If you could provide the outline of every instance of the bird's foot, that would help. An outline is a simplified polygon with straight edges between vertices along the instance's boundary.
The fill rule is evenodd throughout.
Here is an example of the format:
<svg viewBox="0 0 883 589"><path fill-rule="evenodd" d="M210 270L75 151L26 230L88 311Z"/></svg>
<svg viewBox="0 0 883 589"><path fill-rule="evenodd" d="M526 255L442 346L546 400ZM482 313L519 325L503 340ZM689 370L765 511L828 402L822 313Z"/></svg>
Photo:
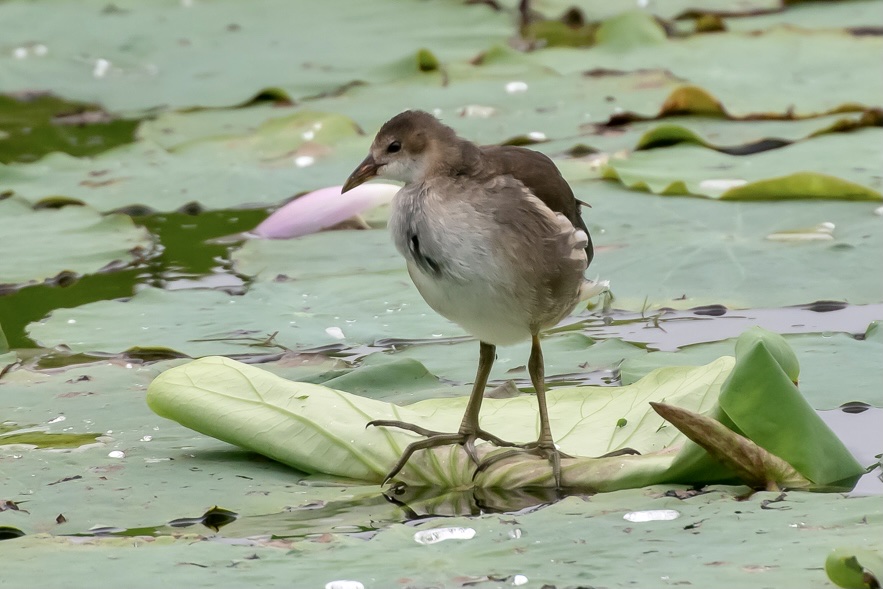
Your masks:
<svg viewBox="0 0 883 589"><path fill-rule="evenodd" d="M526 454L538 456L546 459L550 462L555 480L556 488L562 488L561 479L561 458L571 458L573 457L558 450L553 443L535 441L525 444L518 444L516 449L506 451L493 454L482 460L477 469L474 476L481 472L486 470L494 464L512 457Z"/></svg>
<svg viewBox="0 0 883 589"><path fill-rule="evenodd" d="M548 460L551 464L556 487L562 489L560 458L574 458L569 455L558 450L552 443L536 441L525 444L513 445L518 448L493 454L484 459L478 466L473 478L493 465L512 457L524 454L531 454ZM594 458L606 458L625 455L636 455L641 453L631 448L624 448Z"/></svg>
<svg viewBox="0 0 883 589"><path fill-rule="evenodd" d="M480 464L475 448L475 440L486 440L500 447L512 447L517 445L504 440L480 428L476 428L472 431L463 431L455 433L447 433L430 430L414 424L393 420L373 420L365 426L388 427L394 427L411 431L427 438L423 440L419 440L408 445L399 459L387 475L383 482L384 486L397 475L416 451L447 445L459 444L463 446L467 454L476 465Z"/></svg>

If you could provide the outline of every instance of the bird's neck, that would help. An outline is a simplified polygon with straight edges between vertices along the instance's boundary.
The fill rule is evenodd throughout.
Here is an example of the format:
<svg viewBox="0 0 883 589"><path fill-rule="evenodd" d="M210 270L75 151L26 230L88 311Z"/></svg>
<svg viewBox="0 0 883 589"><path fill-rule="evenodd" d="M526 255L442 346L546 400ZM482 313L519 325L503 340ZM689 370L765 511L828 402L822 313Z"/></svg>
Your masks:
<svg viewBox="0 0 883 589"><path fill-rule="evenodd" d="M453 177L474 175L479 166L480 150L476 145L466 140L457 137L455 141L441 142L435 143L428 147L432 151L427 159L429 163L420 178L414 178L419 182L424 182L429 178L437 176Z"/></svg>

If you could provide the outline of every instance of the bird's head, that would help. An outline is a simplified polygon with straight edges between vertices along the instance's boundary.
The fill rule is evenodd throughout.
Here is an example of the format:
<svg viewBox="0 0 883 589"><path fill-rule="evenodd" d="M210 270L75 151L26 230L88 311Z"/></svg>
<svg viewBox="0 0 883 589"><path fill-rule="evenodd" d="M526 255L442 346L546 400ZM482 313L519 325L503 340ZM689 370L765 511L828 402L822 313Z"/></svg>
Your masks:
<svg viewBox="0 0 883 589"><path fill-rule="evenodd" d="M409 110L397 115L385 123L378 132L372 144L368 155L351 174L345 183L342 191L346 192L372 178L377 177L408 183L420 182L430 173L460 160L458 144L462 142L451 128L444 125L432 115L423 111Z"/></svg>

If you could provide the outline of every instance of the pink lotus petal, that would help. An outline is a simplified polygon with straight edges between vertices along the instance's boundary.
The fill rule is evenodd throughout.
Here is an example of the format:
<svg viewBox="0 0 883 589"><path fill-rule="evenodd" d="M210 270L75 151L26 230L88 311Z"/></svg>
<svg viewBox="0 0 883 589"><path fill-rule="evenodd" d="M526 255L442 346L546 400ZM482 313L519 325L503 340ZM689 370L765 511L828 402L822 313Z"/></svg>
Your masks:
<svg viewBox="0 0 883 589"><path fill-rule="evenodd" d="M308 193L287 204L273 213L250 233L259 237L274 239L286 239L310 234L335 225L367 210L391 201L400 186L390 184L374 183L359 186L341 195L342 186L334 186L321 189Z"/></svg>

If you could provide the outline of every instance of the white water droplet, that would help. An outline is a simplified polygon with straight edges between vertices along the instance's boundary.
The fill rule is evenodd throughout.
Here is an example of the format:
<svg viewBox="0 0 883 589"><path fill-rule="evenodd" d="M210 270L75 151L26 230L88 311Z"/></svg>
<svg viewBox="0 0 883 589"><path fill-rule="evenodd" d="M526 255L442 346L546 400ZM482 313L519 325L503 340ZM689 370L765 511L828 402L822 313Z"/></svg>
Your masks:
<svg viewBox="0 0 883 589"><path fill-rule="evenodd" d="M74 319L68 319L67 322L67 324L75 324L77 321Z"/></svg>
<svg viewBox="0 0 883 589"><path fill-rule="evenodd" d="M814 227L801 229L780 231L766 236L766 240L777 241L826 241L834 239L833 232L835 228L835 224L830 222L822 222Z"/></svg>
<svg viewBox="0 0 883 589"><path fill-rule="evenodd" d="M364 589L364 585L360 581L344 580L338 580L327 582L324 589Z"/></svg>
<svg viewBox="0 0 883 589"><path fill-rule="evenodd" d="M522 537L522 530L519 528L515 528L511 530L508 533L509 538L514 539L518 539Z"/></svg>
<svg viewBox="0 0 883 589"><path fill-rule="evenodd" d="M449 528L436 528L419 531L414 534L414 539L417 543L427 545L453 539L469 540L475 536L476 532L473 528L451 527Z"/></svg>
<svg viewBox="0 0 883 589"><path fill-rule="evenodd" d="M294 162L296 166L301 168L303 167L307 167L315 163L315 158L311 156L303 155L295 158Z"/></svg>
<svg viewBox="0 0 883 589"><path fill-rule="evenodd" d="M48 46L41 44L35 44L32 49L34 55L39 56L45 56L48 52Z"/></svg>
<svg viewBox="0 0 883 589"><path fill-rule="evenodd" d="M334 326L325 329L325 332L332 337L339 339L345 339L345 336L341 328Z"/></svg>
<svg viewBox="0 0 883 589"><path fill-rule="evenodd" d="M874 214L878 215L879 216L883 216L883 206L879 207L874 210Z"/></svg>
<svg viewBox="0 0 883 589"><path fill-rule="evenodd" d="M102 78L107 74L110 69L111 65L111 61L101 58L100 58L95 61L95 63L92 74L96 78Z"/></svg>
<svg viewBox="0 0 883 589"><path fill-rule="evenodd" d="M112 458L119 459L125 458L126 454L122 451L117 451L111 451L108 455L108 457Z"/></svg>
<svg viewBox="0 0 883 589"><path fill-rule="evenodd" d="M313 130L309 130L302 133L303 140L304 139L308 141L311 140L315 137L315 133Z"/></svg>
<svg viewBox="0 0 883 589"><path fill-rule="evenodd" d="M139 440L142 442L148 442L152 441L153 437L154 436L149 435L145 435Z"/></svg>
<svg viewBox="0 0 883 589"><path fill-rule="evenodd" d="M709 192L715 193L715 195L721 194L732 188L735 188L747 184L747 181L743 179L708 179L700 182L699 187L701 190L705 190Z"/></svg>
<svg viewBox="0 0 883 589"><path fill-rule="evenodd" d="M511 94L523 92L527 91L528 87L527 83L520 81L513 81L506 84L505 88L507 92Z"/></svg>
<svg viewBox="0 0 883 589"><path fill-rule="evenodd" d="M18 47L13 50L13 56L17 59L24 59L28 57L28 52L27 48L23 47Z"/></svg>
<svg viewBox="0 0 883 589"><path fill-rule="evenodd" d="M537 131L532 131L527 134L528 138L535 141L546 141L547 137L544 133Z"/></svg>
<svg viewBox="0 0 883 589"><path fill-rule="evenodd" d="M662 509L664 510L654 510L638 511L626 513L623 517L625 520L636 523L640 523L652 521L668 521L676 519L681 515L677 510Z"/></svg>
<svg viewBox="0 0 883 589"><path fill-rule="evenodd" d="M468 105L460 108L458 111L458 116L469 118L489 118L496 114L497 110L493 107L480 105Z"/></svg>
<svg viewBox="0 0 883 589"><path fill-rule="evenodd" d="M517 574L513 576L512 585L517 586L526 584L529 580L527 576L521 574Z"/></svg>

